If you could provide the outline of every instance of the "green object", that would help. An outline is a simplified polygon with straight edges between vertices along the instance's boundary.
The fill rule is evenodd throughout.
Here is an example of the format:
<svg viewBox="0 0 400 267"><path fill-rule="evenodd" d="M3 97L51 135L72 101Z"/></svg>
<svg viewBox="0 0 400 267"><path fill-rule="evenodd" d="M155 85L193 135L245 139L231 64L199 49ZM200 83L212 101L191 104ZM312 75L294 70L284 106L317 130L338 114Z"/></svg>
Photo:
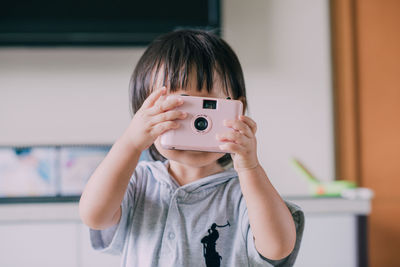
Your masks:
<svg viewBox="0 0 400 267"><path fill-rule="evenodd" d="M314 196L340 196L343 190L352 188L356 188L356 184L352 181L338 180L333 181L325 182L319 180L306 169L303 164L301 164L298 160L293 158L292 163L295 168L301 175L301 176L305 178L309 186L310 193Z"/></svg>

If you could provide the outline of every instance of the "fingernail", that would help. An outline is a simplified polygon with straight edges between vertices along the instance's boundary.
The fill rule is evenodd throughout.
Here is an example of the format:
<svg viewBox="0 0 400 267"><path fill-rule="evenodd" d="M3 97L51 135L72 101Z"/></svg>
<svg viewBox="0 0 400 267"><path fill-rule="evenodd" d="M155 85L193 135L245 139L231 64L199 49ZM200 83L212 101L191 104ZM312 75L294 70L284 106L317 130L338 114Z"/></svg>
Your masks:
<svg viewBox="0 0 400 267"><path fill-rule="evenodd" d="M182 111L180 116L181 118L185 118L187 115L187 113Z"/></svg>

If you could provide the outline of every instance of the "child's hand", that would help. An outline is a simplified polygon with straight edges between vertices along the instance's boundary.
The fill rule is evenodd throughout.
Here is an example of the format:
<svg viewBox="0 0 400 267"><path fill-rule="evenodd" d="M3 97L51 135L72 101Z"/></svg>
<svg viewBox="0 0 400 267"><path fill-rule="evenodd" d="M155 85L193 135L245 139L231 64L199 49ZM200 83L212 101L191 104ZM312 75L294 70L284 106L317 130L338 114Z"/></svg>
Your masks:
<svg viewBox="0 0 400 267"><path fill-rule="evenodd" d="M166 88L162 87L152 92L144 102L140 109L135 114L125 134L134 149L141 151L145 150L152 145L159 135L171 129L176 129L180 126L176 119L183 119L188 115L184 112L173 109L183 104L183 99L179 98L175 98L166 100L165 93L166 95Z"/></svg>
<svg viewBox="0 0 400 267"><path fill-rule="evenodd" d="M222 134L217 134L217 139L220 141L225 143L219 146L221 150L223 150L230 153L234 153L233 158L234 167L237 172L245 171L256 168L259 165L257 155L257 144L255 134L257 127L256 123L250 118L246 116L241 115L238 120L225 120L223 125L235 130L233 131L226 132Z"/></svg>

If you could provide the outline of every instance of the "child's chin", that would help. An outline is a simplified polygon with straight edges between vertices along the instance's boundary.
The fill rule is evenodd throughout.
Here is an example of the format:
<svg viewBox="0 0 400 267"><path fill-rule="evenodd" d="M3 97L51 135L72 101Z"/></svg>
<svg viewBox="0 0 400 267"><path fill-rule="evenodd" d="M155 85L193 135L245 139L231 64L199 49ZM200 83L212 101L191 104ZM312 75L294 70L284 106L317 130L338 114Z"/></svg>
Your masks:
<svg viewBox="0 0 400 267"><path fill-rule="evenodd" d="M195 157L214 157L219 155L221 156L225 155L223 153L209 152L204 151L186 150L165 150L169 152L166 153L176 154L177 155L188 157L194 156Z"/></svg>
<svg viewBox="0 0 400 267"><path fill-rule="evenodd" d="M223 156L224 154L225 153L206 152L202 151L180 150L163 150L162 152L163 156L170 160L172 160L186 164L194 166L205 165L213 163Z"/></svg>
<svg viewBox="0 0 400 267"><path fill-rule="evenodd" d="M198 151L192 150L176 150L179 151L189 154L200 155L202 154L207 155L213 153L213 152Z"/></svg>

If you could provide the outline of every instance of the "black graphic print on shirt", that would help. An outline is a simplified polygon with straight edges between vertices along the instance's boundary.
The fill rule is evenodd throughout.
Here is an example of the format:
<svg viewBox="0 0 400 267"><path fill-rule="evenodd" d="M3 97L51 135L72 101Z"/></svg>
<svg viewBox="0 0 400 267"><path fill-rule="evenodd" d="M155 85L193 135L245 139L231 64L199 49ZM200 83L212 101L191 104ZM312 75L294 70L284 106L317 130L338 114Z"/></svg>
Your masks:
<svg viewBox="0 0 400 267"><path fill-rule="evenodd" d="M203 244L203 255L205 259L206 265L208 267L219 267L221 262L222 258L216 250L216 242L219 237L219 233L216 229L218 226L218 228L222 228L228 226L230 227L230 224L228 220L226 225L218 225L214 222L209 230L208 228L208 235L207 235L201 239L201 243Z"/></svg>

